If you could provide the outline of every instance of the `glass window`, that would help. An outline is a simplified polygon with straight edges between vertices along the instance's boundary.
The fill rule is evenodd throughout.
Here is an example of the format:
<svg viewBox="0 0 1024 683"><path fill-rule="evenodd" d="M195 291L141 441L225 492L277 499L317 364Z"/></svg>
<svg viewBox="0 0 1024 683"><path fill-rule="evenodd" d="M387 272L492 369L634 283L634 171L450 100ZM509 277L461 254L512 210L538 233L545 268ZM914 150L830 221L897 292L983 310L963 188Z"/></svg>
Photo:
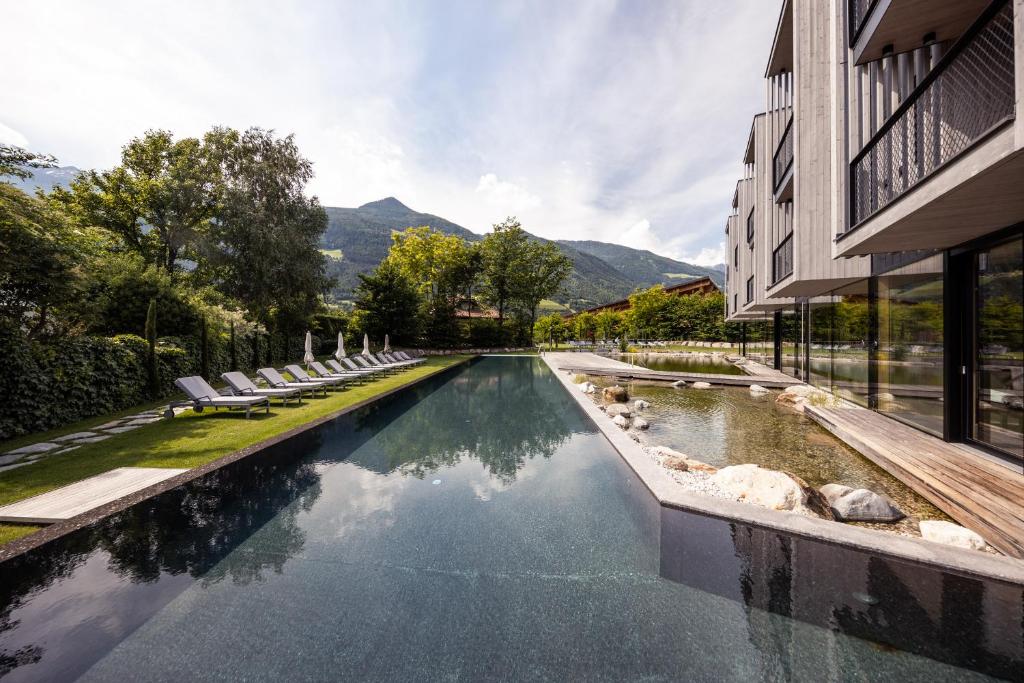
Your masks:
<svg viewBox="0 0 1024 683"><path fill-rule="evenodd" d="M781 369L785 373L798 378L802 377L800 364L801 350L801 324L800 305L793 309L783 312L781 319L782 330Z"/></svg>
<svg viewBox="0 0 1024 683"><path fill-rule="evenodd" d="M868 280L863 280L833 293L832 318L832 336L831 381L834 392L841 397L863 406L869 405L869 313Z"/></svg>
<svg viewBox="0 0 1024 683"><path fill-rule="evenodd" d="M878 382L875 395L877 409L940 436L943 431L944 370L943 361L943 268L941 255L937 255L909 265L878 278L878 337L877 360Z"/></svg>
<svg viewBox="0 0 1024 683"><path fill-rule="evenodd" d="M809 369L809 379L811 384L825 390L831 391L832 344L832 320L833 305L829 296L826 300L816 300L809 305L810 345L809 350L810 361Z"/></svg>

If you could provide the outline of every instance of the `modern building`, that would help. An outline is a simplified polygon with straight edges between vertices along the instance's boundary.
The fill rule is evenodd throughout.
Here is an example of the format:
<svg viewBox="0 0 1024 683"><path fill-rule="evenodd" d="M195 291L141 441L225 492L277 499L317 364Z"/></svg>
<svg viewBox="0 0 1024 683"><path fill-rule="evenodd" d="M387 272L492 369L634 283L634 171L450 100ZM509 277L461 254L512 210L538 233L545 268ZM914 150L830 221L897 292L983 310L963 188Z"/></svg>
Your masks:
<svg viewBox="0 0 1024 683"><path fill-rule="evenodd" d="M748 354L849 400L948 441L963 442L1011 463L1024 464L1024 116L1017 116L1024 100L1024 0L784 0L765 72L765 111L754 118L730 215L727 221L727 319L748 324Z"/></svg>

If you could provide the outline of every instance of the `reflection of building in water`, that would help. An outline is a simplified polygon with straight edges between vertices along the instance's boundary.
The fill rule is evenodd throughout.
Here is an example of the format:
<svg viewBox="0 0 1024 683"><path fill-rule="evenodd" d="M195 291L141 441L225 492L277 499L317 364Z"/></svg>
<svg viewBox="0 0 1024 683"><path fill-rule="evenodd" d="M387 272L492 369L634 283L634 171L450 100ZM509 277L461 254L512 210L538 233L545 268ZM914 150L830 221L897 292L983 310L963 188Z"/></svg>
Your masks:
<svg viewBox="0 0 1024 683"><path fill-rule="evenodd" d="M662 518L661 573L665 578L741 602L747 607L750 638L765 655L766 663L779 669L767 672L770 680L829 680L872 679L871 646L847 636L1008 678L1018 677L1024 668L1024 587L960 576L910 562L876 556L835 545L664 508ZM785 670L783 666L827 666L829 671ZM814 657L805 656L809 647L817 648Z"/></svg>
<svg viewBox="0 0 1024 683"><path fill-rule="evenodd" d="M968 442L1018 465L1024 460L1024 132L1014 107L1024 96L1020 65L1024 59L1024 31L1020 31L1019 0L937 0L918 12L913 1L820 3L812 0L784 0L765 72L765 110L754 118L727 222L727 318L745 324L747 355L947 441Z"/></svg>

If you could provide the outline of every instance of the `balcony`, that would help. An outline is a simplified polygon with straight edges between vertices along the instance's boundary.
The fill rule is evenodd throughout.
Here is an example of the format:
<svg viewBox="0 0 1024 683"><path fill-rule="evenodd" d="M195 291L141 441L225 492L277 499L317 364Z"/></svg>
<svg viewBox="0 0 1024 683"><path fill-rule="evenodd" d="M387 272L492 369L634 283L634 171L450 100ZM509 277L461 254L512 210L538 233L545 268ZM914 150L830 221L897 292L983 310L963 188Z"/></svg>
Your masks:
<svg viewBox="0 0 1024 683"><path fill-rule="evenodd" d="M850 225L841 239L857 230L860 226L981 143L1015 117L1014 40L1012 1L1004 0L992 5L946 54L900 105L851 162L850 177L851 206Z"/></svg>
<svg viewBox="0 0 1024 683"><path fill-rule="evenodd" d="M865 26L869 17L877 4L879 0L849 0L848 5L848 9L850 37L850 43L854 45Z"/></svg>
<svg viewBox="0 0 1024 683"><path fill-rule="evenodd" d="M992 0L848 0L848 26L850 33L850 44L853 51L852 64L862 64L878 59L883 56L887 48L896 53L904 52L920 47L923 35L933 34L938 42L951 41L963 33L988 6Z"/></svg>
<svg viewBox="0 0 1024 683"><path fill-rule="evenodd" d="M772 285L776 284L793 272L793 237L790 233L779 245L773 252L772 259Z"/></svg>
<svg viewBox="0 0 1024 683"><path fill-rule="evenodd" d="M792 199L794 147L793 118L791 115L773 157L773 190L776 203L781 203Z"/></svg>

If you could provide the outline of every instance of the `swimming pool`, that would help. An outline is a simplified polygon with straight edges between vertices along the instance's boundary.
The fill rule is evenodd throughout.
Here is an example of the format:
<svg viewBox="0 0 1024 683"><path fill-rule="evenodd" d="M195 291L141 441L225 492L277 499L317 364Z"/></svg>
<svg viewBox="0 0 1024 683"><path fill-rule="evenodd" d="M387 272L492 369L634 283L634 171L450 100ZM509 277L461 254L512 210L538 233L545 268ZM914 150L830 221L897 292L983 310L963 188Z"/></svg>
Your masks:
<svg viewBox="0 0 1024 683"><path fill-rule="evenodd" d="M1021 587L973 579L659 506L550 372L536 357L483 358L291 439L0 566L0 670L11 680L351 679L822 680L834 679L981 680L985 677L958 665L1008 677L1021 673Z"/></svg>

